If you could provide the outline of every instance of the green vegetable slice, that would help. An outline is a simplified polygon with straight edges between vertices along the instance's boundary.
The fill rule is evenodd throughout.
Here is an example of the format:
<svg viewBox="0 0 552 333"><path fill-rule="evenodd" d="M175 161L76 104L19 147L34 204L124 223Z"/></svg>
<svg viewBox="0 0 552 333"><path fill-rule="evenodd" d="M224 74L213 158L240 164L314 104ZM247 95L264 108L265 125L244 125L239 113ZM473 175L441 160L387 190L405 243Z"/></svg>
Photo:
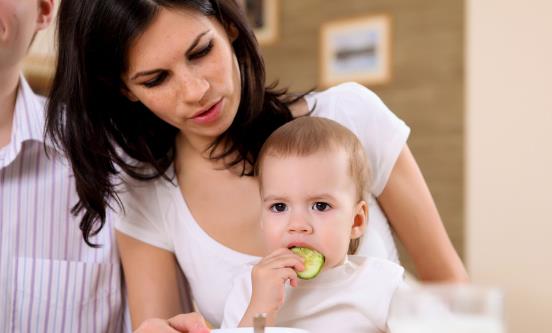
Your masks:
<svg viewBox="0 0 552 333"><path fill-rule="evenodd" d="M320 253L312 249L303 247L292 247L291 251L300 256L304 258L304 262L305 268L302 272L297 272L298 277L302 279L307 280L315 278L321 271L325 261L325 257Z"/></svg>

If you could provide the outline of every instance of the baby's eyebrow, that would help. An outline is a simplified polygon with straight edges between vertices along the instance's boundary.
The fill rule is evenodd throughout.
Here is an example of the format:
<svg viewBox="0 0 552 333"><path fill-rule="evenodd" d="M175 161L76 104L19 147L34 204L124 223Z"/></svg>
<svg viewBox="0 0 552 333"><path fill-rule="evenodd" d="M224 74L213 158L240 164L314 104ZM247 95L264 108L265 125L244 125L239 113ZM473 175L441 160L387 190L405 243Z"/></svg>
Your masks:
<svg viewBox="0 0 552 333"><path fill-rule="evenodd" d="M282 196L270 195L266 195L268 196L263 196L262 199L263 202L274 201L285 201L285 198L281 197Z"/></svg>
<svg viewBox="0 0 552 333"><path fill-rule="evenodd" d="M262 192L261 195L261 200L264 202L284 202L284 203L293 201L294 200L291 195L291 194L283 192Z"/></svg>
<svg viewBox="0 0 552 333"><path fill-rule="evenodd" d="M332 199L336 198L330 193L318 193L320 194L313 195L308 197L309 200L312 201L325 200Z"/></svg>

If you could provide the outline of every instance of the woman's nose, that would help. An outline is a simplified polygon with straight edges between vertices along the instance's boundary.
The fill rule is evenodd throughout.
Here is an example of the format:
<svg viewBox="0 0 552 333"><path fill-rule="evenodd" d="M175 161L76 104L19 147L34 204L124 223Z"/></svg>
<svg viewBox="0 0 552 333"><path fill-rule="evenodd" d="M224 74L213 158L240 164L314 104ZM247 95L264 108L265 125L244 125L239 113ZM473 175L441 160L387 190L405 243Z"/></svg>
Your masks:
<svg viewBox="0 0 552 333"><path fill-rule="evenodd" d="M180 89L183 100L188 103L195 103L202 102L205 97L210 86L209 82L204 77L188 72L181 80L181 85Z"/></svg>

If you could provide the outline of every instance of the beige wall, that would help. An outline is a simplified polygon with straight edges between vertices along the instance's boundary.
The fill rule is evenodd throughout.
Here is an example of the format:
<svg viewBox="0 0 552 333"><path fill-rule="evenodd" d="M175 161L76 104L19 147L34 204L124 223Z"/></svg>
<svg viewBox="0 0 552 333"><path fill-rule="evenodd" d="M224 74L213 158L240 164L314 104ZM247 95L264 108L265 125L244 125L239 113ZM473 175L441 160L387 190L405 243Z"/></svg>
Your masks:
<svg viewBox="0 0 552 333"><path fill-rule="evenodd" d="M506 292L507 320L510 333L552 332L552 81L552 2L548 0L467 0L467 46L466 193L466 253L469 270L474 282L501 286Z"/></svg>

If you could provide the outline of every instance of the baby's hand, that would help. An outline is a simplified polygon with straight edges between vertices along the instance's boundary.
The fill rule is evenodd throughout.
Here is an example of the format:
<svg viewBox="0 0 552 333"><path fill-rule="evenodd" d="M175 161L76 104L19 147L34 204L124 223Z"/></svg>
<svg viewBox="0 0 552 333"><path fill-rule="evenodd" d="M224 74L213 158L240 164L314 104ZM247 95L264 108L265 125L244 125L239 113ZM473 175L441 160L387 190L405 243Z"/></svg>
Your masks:
<svg viewBox="0 0 552 333"><path fill-rule="evenodd" d="M268 314L277 312L284 303L284 289L285 283L289 280L292 287L297 286L298 277L296 271L302 271L304 268L304 259L294 253L286 248L280 248L264 258L252 269L252 295L250 303L250 308L254 308L257 313L266 313Z"/></svg>

